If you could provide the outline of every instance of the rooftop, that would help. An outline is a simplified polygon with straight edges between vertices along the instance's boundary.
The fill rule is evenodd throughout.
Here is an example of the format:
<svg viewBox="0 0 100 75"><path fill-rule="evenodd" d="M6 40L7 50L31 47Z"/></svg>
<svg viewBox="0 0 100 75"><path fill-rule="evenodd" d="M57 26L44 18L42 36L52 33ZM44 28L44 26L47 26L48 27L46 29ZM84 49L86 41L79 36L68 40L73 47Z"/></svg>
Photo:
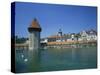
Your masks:
<svg viewBox="0 0 100 75"><path fill-rule="evenodd" d="M30 26L28 28L29 32L34 31L39 31L40 33L41 29L40 25L36 18L32 21L32 22Z"/></svg>
<svg viewBox="0 0 100 75"><path fill-rule="evenodd" d="M41 28L39 23L36 18L32 21L32 22L30 26L28 27L33 28Z"/></svg>

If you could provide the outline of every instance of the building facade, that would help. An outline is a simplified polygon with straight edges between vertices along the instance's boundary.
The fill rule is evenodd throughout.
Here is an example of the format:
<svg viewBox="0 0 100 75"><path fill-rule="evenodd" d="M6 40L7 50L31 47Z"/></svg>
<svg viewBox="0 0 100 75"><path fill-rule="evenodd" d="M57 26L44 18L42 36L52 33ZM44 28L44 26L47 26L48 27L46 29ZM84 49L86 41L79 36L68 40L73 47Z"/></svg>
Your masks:
<svg viewBox="0 0 100 75"><path fill-rule="evenodd" d="M96 41L97 39L97 32L94 30L92 29L87 31L83 31L79 34L81 34L81 40L86 41Z"/></svg>
<svg viewBox="0 0 100 75"><path fill-rule="evenodd" d="M50 42L64 42L77 41L96 41L97 39L97 32L95 30L91 29L92 30L84 31L83 31L79 33L74 33L66 34L62 34L61 30L57 32L59 33L58 34L52 35L45 38L42 38L42 43L44 40L45 43Z"/></svg>

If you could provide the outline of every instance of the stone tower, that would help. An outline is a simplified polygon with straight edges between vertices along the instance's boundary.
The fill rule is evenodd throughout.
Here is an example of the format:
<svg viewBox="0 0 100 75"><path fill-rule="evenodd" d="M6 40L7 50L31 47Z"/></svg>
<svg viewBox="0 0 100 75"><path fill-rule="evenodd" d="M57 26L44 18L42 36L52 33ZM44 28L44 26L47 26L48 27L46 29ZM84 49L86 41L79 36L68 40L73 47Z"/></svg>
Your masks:
<svg viewBox="0 0 100 75"><path fill-rule="evenodd" d="M40 48L40 36L41 28L37 20L38 19L34 19L31 24L28 28L29 34L29 50L33 50L31 51L36 50Z"/></svg>

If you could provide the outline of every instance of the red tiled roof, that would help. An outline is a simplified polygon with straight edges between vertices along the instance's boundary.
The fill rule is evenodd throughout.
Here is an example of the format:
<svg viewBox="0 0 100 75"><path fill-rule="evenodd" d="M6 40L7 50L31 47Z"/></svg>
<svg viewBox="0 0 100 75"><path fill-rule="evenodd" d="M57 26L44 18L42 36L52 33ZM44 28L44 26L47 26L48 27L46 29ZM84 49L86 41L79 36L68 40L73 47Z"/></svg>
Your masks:
<svg viewBox="0 0 100 75"><path fill-rule="evenodd" d="M34 19L31 24L30 27L31 28L41 28L39 22L38 23L37 19Z"/></svg>
<svg viewBox="0 0 100 75"><path fill-rule="evenodd" d="M49 38L63 38L65 36L53 35L51 36L47 37Z"/></svg>

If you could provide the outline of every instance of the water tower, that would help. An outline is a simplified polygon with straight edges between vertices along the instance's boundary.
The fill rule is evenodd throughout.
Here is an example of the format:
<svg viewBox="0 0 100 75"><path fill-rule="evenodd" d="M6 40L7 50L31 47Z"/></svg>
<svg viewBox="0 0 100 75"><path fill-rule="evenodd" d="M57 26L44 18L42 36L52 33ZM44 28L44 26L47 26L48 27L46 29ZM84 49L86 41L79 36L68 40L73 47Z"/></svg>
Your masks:
<svg viewBox="0 0 100 75"><path fill-rule="evenodd" d="M37 20L36 17L32 22L30 26L28 27L29 35L29 50L33 51L39 49L40 47L40 35L41 29L40 25Z"/></svg>

